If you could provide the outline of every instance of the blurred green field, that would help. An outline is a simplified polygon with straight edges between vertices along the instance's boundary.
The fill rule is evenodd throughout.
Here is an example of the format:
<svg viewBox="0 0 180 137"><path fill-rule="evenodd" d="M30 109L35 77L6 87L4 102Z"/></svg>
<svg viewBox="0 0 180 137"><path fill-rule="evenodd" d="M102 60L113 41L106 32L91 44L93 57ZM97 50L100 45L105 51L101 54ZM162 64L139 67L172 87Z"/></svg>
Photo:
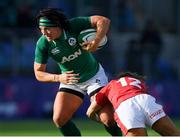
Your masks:
<svg viewBox="0 0 180 137"><path fill-rule="evenodd" d="M61 135L57 128L56 128L51 120L15 120L11 121L0 121L0 136L59 136ZM75 121L80 130L81 130L82 136L110 136L104 129L102 125L93 121L89 120L84 120L76 119L73 121ZM148 129L148 135L151 136L157 136L159 135L150 129ZM174 119L173 121L174 121L176 125L180 130L180 119Z"/></svg>

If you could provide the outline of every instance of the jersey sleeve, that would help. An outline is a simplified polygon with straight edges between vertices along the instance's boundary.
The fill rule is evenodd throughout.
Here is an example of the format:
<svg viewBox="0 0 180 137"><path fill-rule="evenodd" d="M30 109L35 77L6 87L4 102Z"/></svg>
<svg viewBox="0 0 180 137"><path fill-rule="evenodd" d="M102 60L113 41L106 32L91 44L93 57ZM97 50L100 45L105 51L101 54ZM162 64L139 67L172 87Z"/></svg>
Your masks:
<svg viewBox="0 0 180 137"><path fill-rule="evenodd" d="M108 90L108 86L106 86L100 90L96 95L95 98L98 105L103 106L108 102L107 94Z"/></svg>
<svg viewBox="0 0 180 137"><path fill-rule="evenodd" d="M70 21L71 30L72 28L73 30L74 31L78 33L83 30L85 29L92 28L91 21L91 17L75 17L77 18L72 18Z"/></svg>
<svg viewBox="0 0 180 137"><path fill-rule="evenodd" d="M37 43L36 45L35 54L35 62L38 63L42 64L46 64L48 59L48 51L46 46L46 42L41 38L40 38Z"/></svg>

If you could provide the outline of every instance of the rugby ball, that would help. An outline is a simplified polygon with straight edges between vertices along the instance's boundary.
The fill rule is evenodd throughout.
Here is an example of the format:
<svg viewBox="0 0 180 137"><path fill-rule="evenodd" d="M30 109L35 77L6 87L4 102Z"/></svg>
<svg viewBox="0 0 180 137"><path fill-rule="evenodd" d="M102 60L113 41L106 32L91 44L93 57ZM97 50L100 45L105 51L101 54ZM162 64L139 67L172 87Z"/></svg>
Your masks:
<svg viewBox="0 0 180 137"><path fill-rule="evenodd" d="M78 43L82 46L83 43L85 42L89 42L95 39L96 35L96 30L94 29L88 29L81 31L78 37ZM97 49L100 49L107 44L107 36L104 36L98 46Z"/></svg>

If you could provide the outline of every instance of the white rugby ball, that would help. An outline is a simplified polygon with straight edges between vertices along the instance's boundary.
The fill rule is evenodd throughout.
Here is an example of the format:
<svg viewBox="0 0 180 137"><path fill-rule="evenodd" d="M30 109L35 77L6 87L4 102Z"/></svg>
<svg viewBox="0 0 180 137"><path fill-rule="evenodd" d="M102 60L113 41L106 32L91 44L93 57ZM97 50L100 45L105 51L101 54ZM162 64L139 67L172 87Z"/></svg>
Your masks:
<svg viewBox="0 0 180 137"><path fill-rule="evenodd" d="M81 31L78 37L78 42L82 47L82 43L87 42L89 42L95 39L96 35L96 30L94 29L88 29ZM97 49L100 49L107 44L107 36L104 36L99 44Z"/></svg>

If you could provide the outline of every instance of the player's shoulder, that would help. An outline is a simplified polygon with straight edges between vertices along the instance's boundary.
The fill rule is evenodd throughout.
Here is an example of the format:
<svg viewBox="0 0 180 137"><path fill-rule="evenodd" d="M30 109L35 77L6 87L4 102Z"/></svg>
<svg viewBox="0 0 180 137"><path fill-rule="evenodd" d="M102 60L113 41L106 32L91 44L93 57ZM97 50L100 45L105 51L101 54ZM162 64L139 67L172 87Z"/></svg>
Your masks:
<svg viewBox="0 0 180 137"><path fill-rule="evenodd" d="M115 83L117 83L117 80L113 79L114 80L110 80L108 84L107 83L106 88L110 88L114 86Z"/></svg>
<svg viewBox="0 0 180 137"><path fill-rule="evenodd" d="M87 29L91 27L91 21L89 16L79 16L77 17L76 17L69 19L69 22L70 30L75 33L79 33L81 31L85 29Z"/></svg>
<svg viewBox="0 0 180 137"><path fill-rule="evenodd" d="M118 80L116 79L114 79L110 81L109 84L117 83Z"/></svg>
<svg viewBox="0 0 180 137"><path fill-rule="evenodd" d="M106 86L110 89L116 87L117 86L119 82L118 83L118 79L113 79L110 81L109 82Z"/></svg>
<svg viewBox="0 0 180 137"><path fill-rule="evenodd" d="M74 22L80 20L87 20L88 18L88 20L92 17L88 16L76 16L78 17L74 17L68 20L71 22Z"/></svg>
<svg viewBox="0 0 180 137"><path fill-rule="evenodd" d="M88 23L88 25L91 21L90 16L79 16L69 19L70 26L77 25L83 25L84 23Z"/></svg>
<svg viewBox="0 0 180 137"><path fill-rule="evenodd" d="M42 46L46 46L48 43L47 38L46 40L45 36L42 35L38 40L36 44L36 45L41 47Z"/></svg>

